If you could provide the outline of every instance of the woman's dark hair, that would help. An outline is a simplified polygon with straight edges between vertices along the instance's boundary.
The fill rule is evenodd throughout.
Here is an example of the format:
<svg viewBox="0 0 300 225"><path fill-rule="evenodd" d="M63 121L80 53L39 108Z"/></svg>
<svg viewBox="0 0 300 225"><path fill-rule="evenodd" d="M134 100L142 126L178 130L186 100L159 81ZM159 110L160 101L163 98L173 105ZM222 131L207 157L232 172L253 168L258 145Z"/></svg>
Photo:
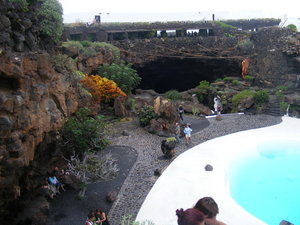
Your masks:
<svg viewBox="0 0 300 225"><path fill-rule="evenodd" d="M219 212L218 206L216 202L215 202L213 198L209 197L205 197L200 199L199 199L194 208L200 211L209 218L212 218L216 216Z"/></svg>
<svg viewBox="0 0 300 225"><path fill-rule="evenodd" d="M190 208L185 210L181 209L177 209L176 212L176 214L178 218L178 225L195 225L200 223L204 221L205 218L203 213L198 210L193 208Z"/></svg>
<svg viewBox="0 0 300 225"><path fill-rule="evenodd" d="M90 212L87 217L89 218L87 219L90 219L94 217L94 213L92 212Z"/></svg>
<svg viewBox="0 0 300 225"><path fill-rule="evenodd" d="M102 209L100 208L99 208L95 210L96 214L98 212L103 213Z"/></svg>

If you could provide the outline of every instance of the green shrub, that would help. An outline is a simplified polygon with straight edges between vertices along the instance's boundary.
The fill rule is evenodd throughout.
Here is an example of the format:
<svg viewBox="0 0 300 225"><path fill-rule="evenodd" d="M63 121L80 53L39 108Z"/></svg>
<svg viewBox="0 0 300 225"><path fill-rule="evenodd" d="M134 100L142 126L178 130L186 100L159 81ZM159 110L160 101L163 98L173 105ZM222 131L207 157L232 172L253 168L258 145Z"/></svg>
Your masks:
<svg viewBox="0 0 300 225"><path fill-rule="evenodd" d="M130 94L133 89L138 86L141 80L141 79L135 70L131 68L131 64L125 65L124 63L118 64L112 63L111 65L107 64L102 65L99 69L99 73L100 75L116 82L119 88L127 94Z"/></svg>
<svg viewBox="0 0 300 225"><path fill-rule="evenodd" d="M283 85L278 86L276 87L276 91L278 91L283 92L288 90L288 87Z"/></svg>
<svg viewBox="0 0 300 225"><path fill-rule="evenodd" d="M237 44L237 48L238 48L244 51L248 51L252 49L253 47L253 43L248 39L246 39L241 41Z"/></svg>
<svg viewBox="0 0 300 225"><path fill-rule="evenodd" d="M168 91L164 94L166 98L170 99L171 100L181 100L182 98L180 93L176 90L170 90Z"/></svg>
<svg viewBox="0 0 300 225"><path fill-rule="evenodd" d="M287 24L287 28L291 29L293 32L297 32L297 26L293 24L289 24L288 26Z"/></svg>
<svg viewBox="0 0 300 225"><path fill-rule="evenodd" d="M237 109L237 107L241 101L245 99L250 96L253 96L254 95L254 91L248 90L244 90L236 94L232 97L233 110L236 111Z"/></svg>
<svg viewBox="0 0 300 225"><path fill-rule="evenodd" d="M18 5L19 5L20 8L22 12L28 12L28 8L29 4L28 4L27 0L9 0L12 2Z"/></svg>
<svg viewBox="0 0 300 225"><path fill-rule="evenodd" d="M249 75L245 75L245 80L249 82L252 82L254 79L254 77Z"/></svg>
<svg viewBox="0 0 300 225"><path fill-rule="evenodd" d="M80 44L84 47L91 47L92 46L92 42L85 40L84 41L80 41Z"/></svg>
<svg viewBox="0 0 300 225"><path fill-rule="evenodd" d="M255 91L254 96L253 94L255 104L260 105L265 104L269 102L269 94L268 92L264 90L261 90L256 92Z"/></svg>
<svg viewBox="0 0 300 225"><path fill-rule="evenodd" d="M96 55L97 53L95 49L90 47L85 47L87 48L83 48L82 55L87 58L90 57L92 57Z"/></svg>
<svg viewBox="0 0 300 225"><path fill-rule="evenodd" d="M220 21L215 21L213 22L222 28L222 29L227 30L233 29L237 29L237 28L233 26Z"/></svg>
<svg viewBox="0 0 300 225"><path fill-rule="evenodd" d="M214 82L219 82L223 80L221 78L217 78Z"/></svg>
<svg viewBox="0 0 300 225"><path fill-rule="evenodd" d="M139 122L142 127L144 127L150 124L150 120L154 118L155 116L154 110L152 106L146 105L143 106L143 107L138 110L138 114Z"/></svg>
<svg viewBox="0 0 300 225"><path fill-rule="evenodd" d="M148 221L148 220L141 222L135 222L133 217L130 215L125 215L122 217L121 224L122 225L155 225L152 221Z"/></svg>
<svg viewBox="0 0 300 225"><path fill-rule="evenodd" d="M166 142L176 142L176 138L174 137L168 137L170 138L166 138Z"/></svg>
<svg viewBox="0 0 300 225"><path fill-rule="evenodd" d="M92 41L91 46L97 49L98 48L103 48L111 52L112 52L114 58L114 62L117 63L119 63L120 59L120 49L113 45L108 43L102 42L93 42Z"/></svg>
<svg viewBox="0 0 300 225"><path fill-rule="evenodd" d="M129 98L129 100L130 106L132 111L135 112L136 108L136 100L133 98Z"/></svg>
<svg viewBox="0 0 300 225"><path fill-rule="evenodd" d="M236 80L232 80L232 84L236 86L240 84L240 81Z"/></svg>
<svg viewBox="0 0 300 225"><path fill-rule="evenodd" d="M282 102L284 101L284 93L288 88L287 86L279 85L281 86L277 86L276 89L275 94L281 103Z"/></svg>
<svg viewBox="0 0 300 225"><path fill-rule="evenodd" d="M208 92L210 87L210 83L208 81L204 80L202 81L201 81L197 87L197 92L196 94L199 101L203 103L206 99L208 95Z"/></svg>
<svg viewBox="0 0 300 225"><path fill-rule="evenodd" d="M282 101L278 104L280 104L280 109L285 112L286 112L287 109L289 104L286 102Z"/></svg>
<svg viewBox="0 0 300 225"><path fill-rule="evenodd" d="M75 150L75 152L82 154L89 151L96 151L104 149L108 145L108 141L105 137L105 124L101 116L91 117L90 114L90 110L87 108L81 108L76 112L75 116L70 117L64 126L63 131L63 138L67 144L67 148L71 150Z"/></svg>
<svg viewBox="0 0 300 225"><path fill-rule="evenodd" d="M198 108L194 107L193 106L192 111L193 115L195 116L199 114L200 112L200 110Z"/></svg>
<svg viewBox="0 0 300 225"><path fill-rule="evenodd" d="M41 33L50 37L53 41L58 42L60 39L63 32L63 16L62 18L63 10L62 5L56 0L42 0L41 6L37 12L37 17L40 23L41 27Z"/></svg>
<svg viewBox="0 0 300 225"><path fill-rule="evenodd" d="M74 75L78 77L78 80L80 80L84 78L85 78L85 74L83 72L76 70L78 71L75 71Z"/></svg>
<svg viewBox="0 0 300 225"><path fill-rule="evenodd" d="M69 47L73 47L78 49L79 50L83 49L83 44L82 46L81 42L77 41L66 41L68 42L64 42L63 41L62 46L67 48Z"/></svg>
<svg viewBox="0 0 300 225"><path fill-rule="evenodd" d="M76 68L77 69L75 60L71 58L66 55L62 54L54 54L56 55L51 55L50 59L52 64L57 71L60 72L66 71L67 72L70 74L74 74L76 72Z"/></svg>
<svg viewBox="0 0 300 225"><path fill-rule="evenodd" d="M232 77L224 77L223 80L229 82L231 82L235 79Z"/></svg>

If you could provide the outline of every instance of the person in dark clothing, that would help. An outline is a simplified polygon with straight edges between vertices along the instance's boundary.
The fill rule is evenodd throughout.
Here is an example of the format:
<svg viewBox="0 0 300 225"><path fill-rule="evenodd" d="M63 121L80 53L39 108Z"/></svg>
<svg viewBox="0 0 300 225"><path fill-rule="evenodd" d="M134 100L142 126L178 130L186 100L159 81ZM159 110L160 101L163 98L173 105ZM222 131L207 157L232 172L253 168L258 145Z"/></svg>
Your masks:
<svg viewBox="0 0 300 225"><path fill-rule="evenodd" d="M183 121L183 116L184 110L182 106L180 105L178 109L179 115L180 120Z"/></svg>

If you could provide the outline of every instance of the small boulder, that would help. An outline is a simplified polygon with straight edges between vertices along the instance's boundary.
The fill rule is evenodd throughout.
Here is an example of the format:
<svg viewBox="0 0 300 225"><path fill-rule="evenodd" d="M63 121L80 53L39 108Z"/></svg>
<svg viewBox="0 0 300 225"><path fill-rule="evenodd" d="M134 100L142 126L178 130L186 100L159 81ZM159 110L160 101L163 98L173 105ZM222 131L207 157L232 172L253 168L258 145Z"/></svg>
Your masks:
<svg viewBox="0 0 300 225"><path fill-rule="evenodd" d="M157 168L157 169L154 170L154 176L158 176L158 178L161 174L161 170Z"/></svg>
<svg viewBox="0 0 300 225"><path fill-rule="evenodd" d="M173 157L175 154L175 147L177 143L175 137L170 137L172 138L168 138L162 141L161 145L161 149L165 157L169 159Z"/></svg>
<svg viewBox="0 0 300 225"><path fill-rule="evenodd" d="M123 130L122 133L123 136L129 136L130 135L128 131L127 130Z"/></svg>
<svg viewBox="0 0 300 225"><path fill-rule="evenodd" d="M280 223L280 225L295 225L285 220L282 220Z"/></svg>
<svg viewBox="0 0 300 225"><path fill-rule="evenodd" d="M205 171L213 171L213 166L209 164L208 163L205 167Z"/></svg>
<svg viewBox="0 0 300 225"><path fill-rule="evenodd" d="M117 200L117 192L115 191L111 191L107 193L106 196L106 201L111 203Z"/></svg>

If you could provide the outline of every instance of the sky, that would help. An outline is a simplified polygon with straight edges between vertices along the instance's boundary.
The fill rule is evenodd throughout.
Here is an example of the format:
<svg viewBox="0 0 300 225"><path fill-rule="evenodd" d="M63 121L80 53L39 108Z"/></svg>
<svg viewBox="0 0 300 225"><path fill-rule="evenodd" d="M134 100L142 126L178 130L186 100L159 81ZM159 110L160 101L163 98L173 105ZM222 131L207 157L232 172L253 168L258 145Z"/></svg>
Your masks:
<svg viewBox="0 0 300 225"><path fill-rule="evenodd" d="M257 18L283 18L285 14L290 18L300 18L300 0L294 0L277 1L263 0L240 1L234 0L205 0L186 0L182 1L170 0L153 0L149 1L141 0L107 0L103 1L99 0L59 0L63 7L64 13L64 23L77 22L88 22L93 20L94 15L101 13L101 20L104 22L125 22L160 21L174 21L211 19L211 15L214 13L217 19L234 19Z"/></svg>

